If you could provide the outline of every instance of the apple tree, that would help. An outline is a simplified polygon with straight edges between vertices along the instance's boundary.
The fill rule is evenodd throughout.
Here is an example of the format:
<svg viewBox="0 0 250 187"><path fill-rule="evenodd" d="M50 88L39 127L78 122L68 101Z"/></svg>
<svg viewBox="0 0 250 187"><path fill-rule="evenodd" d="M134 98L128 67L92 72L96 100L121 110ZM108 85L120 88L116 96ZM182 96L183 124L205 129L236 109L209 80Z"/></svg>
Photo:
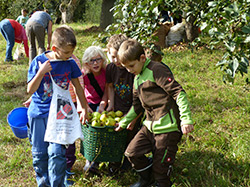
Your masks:
<svg viewBox="0 0 250 187"><path fill-rule="evenodd" d="M111 33L124 33L128 36L136 39L147 47L152 48L154 47L153 43L158 40L156 36L155 38L153 34L159 27L159 23L160 7L165 7L165 9L174 12L177 10L181 10L186 23L186 29L187 41L192 42L194 45L199 39L198 27L202 30L204 35L208 34L212 40L207 41L211 49L219 42L225 46L226 51L222 59L217 64L223 72L223 81L233 83L236 75L238 72L242 75L247 74L249 64L248 60L249 56L250 28L250 0L242 0L238 1L234 0L221 0L217 1L207 0L202 1L200 0L160 0L156 1L146 0L141 1L135 0L117 0L113 9L115 22L106 29Z"/></svg>
<svg viewBox="0 0 250 187"><path fill-rule="evenodd" d="M223 81L233 83L237 72L243 75L248 73L249 60L250 54L250 0L233 1L223 0L220 1L209 1L207 5L208 8L207 11L201 11L201 16L198 20L201 24L201 30L208 33L211 39L209 43L211 47L215 46L219 42L224 44L226 50L224 55L220 61L216 64L218 65L224 73L223 76ZM248 77L246 80L247 84L249 82Z"/></svg>

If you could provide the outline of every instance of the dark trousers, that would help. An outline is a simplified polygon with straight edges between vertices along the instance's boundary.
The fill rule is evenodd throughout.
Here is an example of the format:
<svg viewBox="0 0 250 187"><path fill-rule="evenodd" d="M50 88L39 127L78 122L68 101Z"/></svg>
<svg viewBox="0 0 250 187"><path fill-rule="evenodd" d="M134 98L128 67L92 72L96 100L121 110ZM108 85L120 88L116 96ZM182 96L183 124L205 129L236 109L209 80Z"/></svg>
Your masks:
<svg viewBox="0 0 250 187"><path fill-rule="evenodd" d="M75 143L71 144L70 144L68 148L66 150L66 157L67 165L67 169L71 169L75 162L76 158L75 153L76 149L75 147Z"/></svg>
<svg viewBox="0 0 250 187"><path fill-rule="evenodd" d="M76 160L76 158L75 154L76 150L75 143L71 144L70 144L66 150L66 156L65 154L67 163L67 169L68 169L70 170L74 164ZM75 107L77 107L77 103L76 102L74 103Z"/></svg>
<svg viewBox="0 0 250 187"><path fill-rule="evenodd" d="M34 22L28 22L26 25L26 33L30 44L29 51L29 64L37 55L36 42L37 40L38 48L38 54L42 54L45 50L45 30L41 24Z"/></svg>
<svg viewBox="0 0 250 187"><path fill-rule="evenodd" d="M132 140L126 149L125 154L132 165L137 171L142 171L150 165L149 160L145 155L146 154L152 152L153 156L153 163L152 168L154 176L156 181L162 185L160 186L170 186L170 175L175 158L178 147L177 145L180 140L182 135L181 132L172 132L160 134L154 134L149 131L144 125L141 129Z"/></svg>

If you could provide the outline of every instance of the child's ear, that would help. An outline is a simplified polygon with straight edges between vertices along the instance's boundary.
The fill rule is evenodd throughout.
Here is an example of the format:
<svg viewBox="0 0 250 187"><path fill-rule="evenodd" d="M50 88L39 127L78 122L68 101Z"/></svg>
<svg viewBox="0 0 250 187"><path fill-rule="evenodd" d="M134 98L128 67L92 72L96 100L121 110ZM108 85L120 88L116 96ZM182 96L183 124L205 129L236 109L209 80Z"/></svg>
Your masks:
<svg viewBox="0 0 250 187"><path fill-rule="evenodd" d="M56 47L54 46L51 47L51 48L54 53L56 51Z"/></svg>
<svg viewBox="0 0 250 187"><path fill-rule="evenodd" d="M140 59L140 61L145 62L146 61L146 57L145 54L141 54Z"/></svg>

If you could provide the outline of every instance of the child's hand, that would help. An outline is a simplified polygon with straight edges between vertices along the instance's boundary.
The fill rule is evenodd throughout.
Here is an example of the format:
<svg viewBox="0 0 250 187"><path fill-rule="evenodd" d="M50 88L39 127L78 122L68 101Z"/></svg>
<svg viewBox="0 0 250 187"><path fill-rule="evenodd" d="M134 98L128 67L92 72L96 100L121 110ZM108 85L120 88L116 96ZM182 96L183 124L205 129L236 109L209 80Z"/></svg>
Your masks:
<svg viewBox="0 0 250 187"><path fill-rule="evenodd" d="M32 100L32 98L31 96L28 100L23 103L24 106L28 108Z"/></svg>
<svg viewBox="0 0 250 187"><path fill-rule="evenodd" d="M136 119L134 119L127 127L127 129L132 131L134 128L136 121Z"/></svg>
<svg viewBox="0 0 250 187"><path fill-rule="evenodd" d="M142 114L141 112L136 118L131 121L131 122L127 127L128 130L133 130L137 121L137 120Z"/></svg>
<svg viewBox="0 0 250 187"><path fill-rule="evenodd" d="M112 107L108 106L106 110L106 111L110 112L108 111L113 111L115 109Z"/></svg>
<svg viewBox="0 0 250 187"><path fill-rule="evenodd" d="M193 131L194 130L194 126L191 124L187 125L183 125L182 124L181 129L183 133L183 134L187 134Z"/></svg>
<svg viewBox="0 0 250 187"><path fill-rule="evenodd" d="M99 113L103 113L101 112L105 111L105 105L101 104L100 103L98 110Z"/></svg>
<svg viewBox="0 0 250 187"><path fill-rule="evenodd" d="M115 127L115 131L119 132L119 131L123 130L123 128L119 126L116 128Z"/></svg>
<svg viewBox="0 0 250 187"><path fill-rule="evenodd" d="M52 67L49 60L45 61L43 64L39 61L38 60L39 67L39 71L43 74L45 74L51 71L52 69Z"/></svg>
<svg viewBox="0 0 250 187"><path fill-rule="evenodd" d="M80 122L83 124L87 123L85 122L89 120L88 112L87 112L84 110L82 110L80 114Z"/></svg>

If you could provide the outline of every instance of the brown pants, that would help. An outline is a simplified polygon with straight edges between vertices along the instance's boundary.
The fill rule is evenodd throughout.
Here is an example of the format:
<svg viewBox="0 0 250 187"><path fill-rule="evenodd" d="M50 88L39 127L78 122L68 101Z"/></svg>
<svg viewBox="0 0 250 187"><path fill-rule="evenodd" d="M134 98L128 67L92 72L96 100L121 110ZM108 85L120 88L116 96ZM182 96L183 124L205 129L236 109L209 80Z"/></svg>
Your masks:
<svg viewBox="0 0 250 187"><path fill-rule="evenodd" d="M153 163L152 167L155 180L161 184L161 186L169 186L164 184L170 184L170 178L169 178L171 170L172 170L172 166L175 160L175 156L178 149L177 143L181 140L182 132L172 132L160 134L154 134L149 131L144 125L130 143L126 149L125 154L128 158L134 168L138 171L142 170L150 165L149 160L145 155L146 154L152 152L153 156Z"/></svg>

